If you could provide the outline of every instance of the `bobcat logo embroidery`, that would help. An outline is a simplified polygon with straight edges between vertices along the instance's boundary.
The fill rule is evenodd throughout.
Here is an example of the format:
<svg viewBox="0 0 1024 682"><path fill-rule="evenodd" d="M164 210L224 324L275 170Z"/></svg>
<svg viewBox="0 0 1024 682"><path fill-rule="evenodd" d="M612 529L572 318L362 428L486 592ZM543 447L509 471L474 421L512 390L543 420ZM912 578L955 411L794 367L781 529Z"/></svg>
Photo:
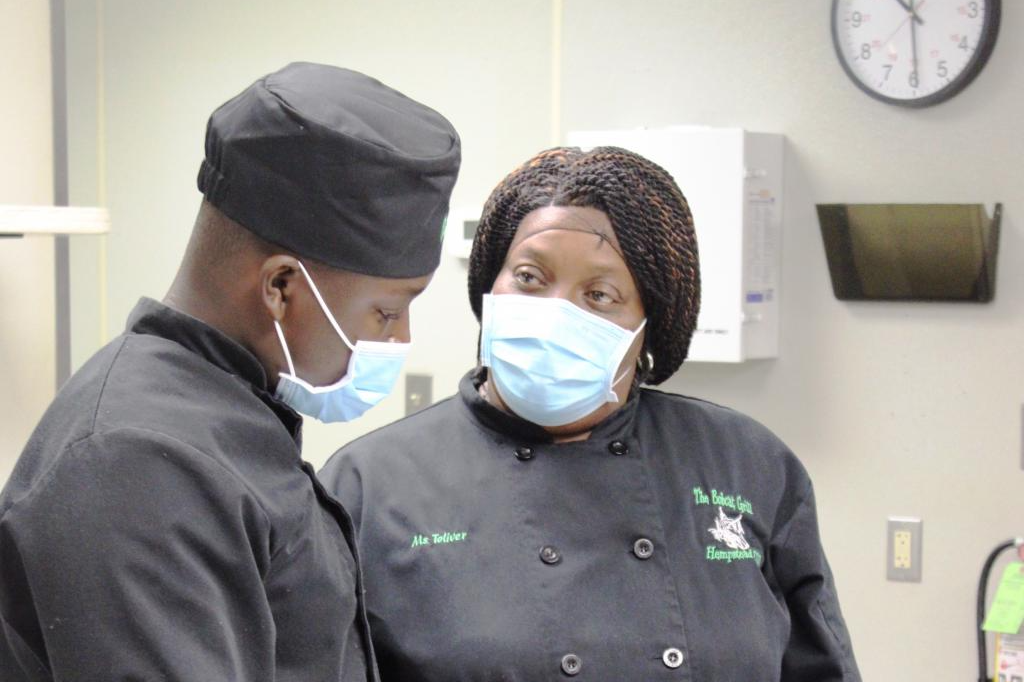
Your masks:
<svg viewBox="0 0 1024 682"><path fill-rule="evenodd" d="M717 541L724 544L731 549L736 550L748 550L750 546L745 537L745 533L742 524L743 515L741 514L733 518L726 515L722 507L718 507L718 515L715 521L715 527L707 529Z"/></svg>
<svg viewBox="0 0 1024 682"><path fill-rule="evenodd" d="M694 507L699 508L716 506L718 511L714 527L707 529L716 542L710 542L705 546L706 560L731 564L735 561L749 560L755 562L758 566L762 565L763 556L759 548L752 547L746 536L743 521L744 517L756 518L752 502L742 495L725 493L713 487L708 494L703 487L698 485L692 489ZM729 517L723 509L727 508L738 514L734 517ZM759 542L755 524L753 540Z"/></svg>

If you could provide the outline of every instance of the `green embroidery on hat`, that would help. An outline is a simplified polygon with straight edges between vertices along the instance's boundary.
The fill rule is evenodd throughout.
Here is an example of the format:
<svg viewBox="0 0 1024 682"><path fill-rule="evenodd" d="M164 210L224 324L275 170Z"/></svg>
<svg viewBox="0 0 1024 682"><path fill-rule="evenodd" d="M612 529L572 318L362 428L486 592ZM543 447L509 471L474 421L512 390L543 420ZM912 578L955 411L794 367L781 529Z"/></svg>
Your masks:
<svg viewBox="0 0 1024 682"><path fill-rule="evenodd" d="M458 543L466 541L468 537L468 532L444 532L446 533L415 534L412 539L410 547L415 548L419 547Z"/></svg>

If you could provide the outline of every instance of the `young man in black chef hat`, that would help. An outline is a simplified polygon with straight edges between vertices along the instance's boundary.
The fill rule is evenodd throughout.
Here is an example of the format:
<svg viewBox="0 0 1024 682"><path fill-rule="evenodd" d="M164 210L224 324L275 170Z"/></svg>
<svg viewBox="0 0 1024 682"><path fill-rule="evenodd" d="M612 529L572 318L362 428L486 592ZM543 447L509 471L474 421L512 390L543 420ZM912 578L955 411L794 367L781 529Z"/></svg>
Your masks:
<svg viewBox="0 0 1024 682"><path fill-rule="evenodd" d="M0 498L0 678L6 682L49 680L368 680L376 677L349 517L323 490L300 454L300 412L327 421L353 420L391 391L409 343L408 307L439 264L442 231L460 160L460 138L443 116L362 74L321 64L295 63L261 79L216 110L210 118L198 183L204 197L184 260L164 302L142 299L130 316L126 331L87 362L59 393L30 440Z"/></svg>

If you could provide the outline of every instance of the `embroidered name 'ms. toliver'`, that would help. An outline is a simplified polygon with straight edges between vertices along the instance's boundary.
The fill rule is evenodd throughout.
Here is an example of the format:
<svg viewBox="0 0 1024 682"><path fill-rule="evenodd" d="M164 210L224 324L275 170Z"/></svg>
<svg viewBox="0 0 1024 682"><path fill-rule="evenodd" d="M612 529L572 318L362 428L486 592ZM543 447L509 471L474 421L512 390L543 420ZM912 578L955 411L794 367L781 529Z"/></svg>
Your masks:
<svg viewBox="0 0 1024 682"><path fill-rule="evenodd" d="M414 535L410 546L411 548L464 542L468 537L468 532L446 532L442 533L433 533L426 535L418 534Z"/></svg>

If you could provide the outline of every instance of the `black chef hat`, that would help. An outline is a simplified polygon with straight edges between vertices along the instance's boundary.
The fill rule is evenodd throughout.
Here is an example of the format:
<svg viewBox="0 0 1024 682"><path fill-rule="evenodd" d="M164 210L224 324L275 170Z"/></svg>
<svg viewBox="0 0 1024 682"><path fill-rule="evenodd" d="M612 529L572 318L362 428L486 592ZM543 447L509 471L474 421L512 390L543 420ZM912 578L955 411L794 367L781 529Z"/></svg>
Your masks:
<svg viewBox="0 0 1024 682"><path fill-rule="evenodd" d="M204 156L197 185L211 204L262 239L336 268L370 275L394 278L418 277L432 272L439 264L443 229L460 162L460 139L452 126L442 115L371 78L351 70L311 63L294 63L259 80L215 111L208 121Z"/></svg>

